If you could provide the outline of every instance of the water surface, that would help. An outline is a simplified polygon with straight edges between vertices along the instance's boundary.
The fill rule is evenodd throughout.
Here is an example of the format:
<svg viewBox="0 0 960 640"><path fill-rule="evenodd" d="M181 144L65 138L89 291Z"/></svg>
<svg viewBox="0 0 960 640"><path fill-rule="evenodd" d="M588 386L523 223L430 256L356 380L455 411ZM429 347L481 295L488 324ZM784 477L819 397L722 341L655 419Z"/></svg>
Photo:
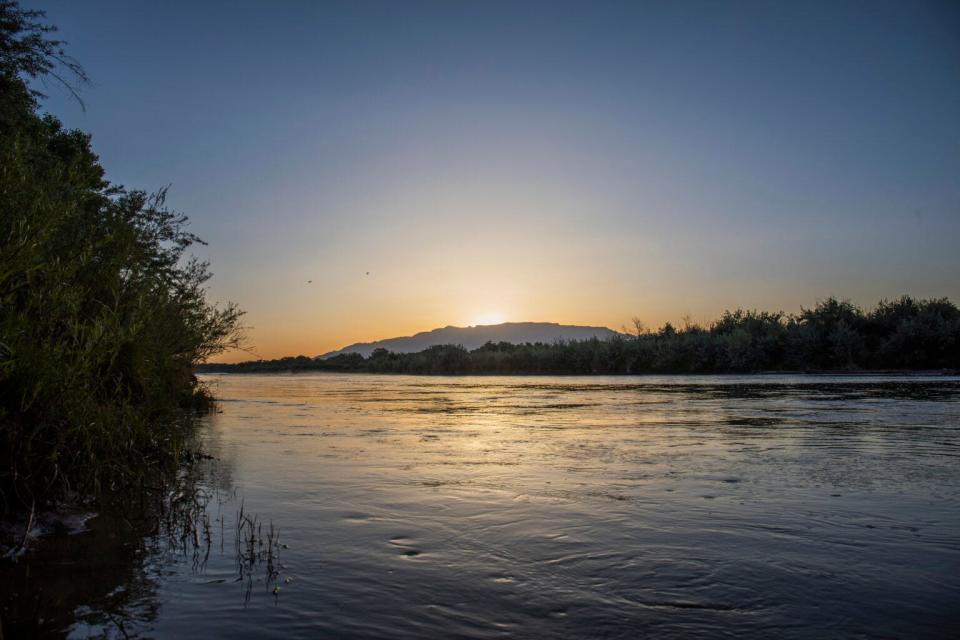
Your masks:
<svg viewBox="0 0 960 640"><path fill-rule="evenodd" d="M209 376L223 403L202 431L208 450L217 457L204 481L217 496L207 506L215 536L203 562L170 546L150 545L118 585L96 585L128 594L120 613L124 633L161 637L472 637L601 638L674 637L952 637L960 630L960 381L951 378L755 377L429 377L305 374ZM235 524L240 504L267 526L271 520L281 530L274 575L255 566L249 580L238 581ZM101 602L75 608L68 635L120 635L117 621L104 618Z"/></svg>

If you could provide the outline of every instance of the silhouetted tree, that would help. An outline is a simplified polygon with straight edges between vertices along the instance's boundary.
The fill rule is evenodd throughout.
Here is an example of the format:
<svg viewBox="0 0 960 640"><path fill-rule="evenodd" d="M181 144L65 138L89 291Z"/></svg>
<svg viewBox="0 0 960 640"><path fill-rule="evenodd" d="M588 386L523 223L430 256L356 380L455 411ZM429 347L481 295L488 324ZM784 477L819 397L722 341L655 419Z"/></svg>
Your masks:
<svg viewBox="0 0 960 640"><path fill-rule="evenodd" d="M537 343L518 344L489 342L470 352L457 345L436 346L418 353L393 353L378 348L368 359L356 354L309 362L305 368L323 370L403 373L594 374L747 372L786 370L957 369L960 365L960 311L947 299L920 300L904 297L892 302L883 301L867 314L850 303L830 298L794 316L778 312L730 310L707 327L688 322L679 330L668 322L655 333L644 330L607 340L559 341L551 344ZM275 361L223 367L218 370L251 371L290 370L288 362Z"/></svg>

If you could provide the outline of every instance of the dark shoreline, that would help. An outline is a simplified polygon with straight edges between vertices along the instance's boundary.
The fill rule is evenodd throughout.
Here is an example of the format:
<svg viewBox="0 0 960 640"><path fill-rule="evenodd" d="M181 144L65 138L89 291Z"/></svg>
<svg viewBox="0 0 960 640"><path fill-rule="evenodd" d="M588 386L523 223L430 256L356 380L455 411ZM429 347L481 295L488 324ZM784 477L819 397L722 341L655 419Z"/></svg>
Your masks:
<svg viewBox="0 0 960 640"><path fill-rule="evenodd" d="M665 371L664 372L598 373L530 372L472 372L438 373L350 370L341 370L325 368L304 368L272 369L240 368L235 364L199 365L194 371L198 374L235 374L246 375L261 374L284 375L307 373L411 376L430 377L483 377L487 376L506 377L645 377L673 376L712 377L719 376L732 377L755 376L784 376L893 377L951 377L960 376L960 370L949 369L935 370L816 370L809 371L797 370L779 370L742 372L732 371L701 372Z"/></svg>
<svg viewBox="0 0 960 640"><path fill-rule="evenodd" d="M200 364L198 372L328 371L382 373L468 375L596 375L774 373L861 375L869 372L879 375L925 375L960 371L960 309L947 299L922 300L904 296L893 301L882 300L870 311L832 297L797 315L757 311L728 311L709 325L688 324L678 329L668 323L655 332L646 331L638 320L637 333L600 339L518 342L489 340L475 349L458 342L434 344L417 351L394 351L379 346L367 354L354 350L327 357L300 355L230 364Z"/></svg>

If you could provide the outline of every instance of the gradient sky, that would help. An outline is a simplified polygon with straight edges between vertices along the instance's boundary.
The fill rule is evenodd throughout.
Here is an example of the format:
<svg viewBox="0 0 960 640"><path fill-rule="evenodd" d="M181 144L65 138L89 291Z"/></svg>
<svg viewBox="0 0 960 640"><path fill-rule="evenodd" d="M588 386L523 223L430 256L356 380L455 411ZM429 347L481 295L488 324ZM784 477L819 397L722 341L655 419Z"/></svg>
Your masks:
<svg viewBox="0 0 960 640"><path fill-rule="evenodd" d="M244 306L257 356L314 355L351 343L492 320L541 320L620 327L636 315L652 326L687 315L699 322L735 307L796 310L832 294L866 305L904 293L960 299L960 5L954 2L415 2L110 2L51 0L23 5L45 9L93 80L83 112L53 85L44 106L70 125L89 131L112 181L149 191L171 184L169 203L192 218L192 229L211 244L201 254L212 262L211 296Z"/></svg>

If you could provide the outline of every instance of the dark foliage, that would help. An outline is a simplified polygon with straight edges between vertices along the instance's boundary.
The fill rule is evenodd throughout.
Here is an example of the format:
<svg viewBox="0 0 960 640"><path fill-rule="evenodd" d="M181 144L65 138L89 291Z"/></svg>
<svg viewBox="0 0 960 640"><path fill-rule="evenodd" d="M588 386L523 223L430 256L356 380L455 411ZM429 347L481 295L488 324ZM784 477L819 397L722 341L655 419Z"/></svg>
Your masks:
<svg viewBox="0 0 960 640"><path fill-rule="evenodd" d="M218 309L206 301L204 284L210 276L206 264L189 258L186 252L199 239L186 231L186 218L164 207L165 192L128 191L109 184L85 133L64 129L55 117L38 115L37 95L26 83L64 68L83 82L82 70L63 54L61 43L46 36L53 30L36 22L43 13L22 10L13 2L0 2L0 515L70 492L88 494L133 479L153 460L174 456L179 445L171 425L180 408L208 401L193 375L193 366L239 340L239 310L233 305Z"/></svg>
<svg viewBox="0 0 960 640"><path fill-rule="evenodd" d="M228 365L208 365L204 370L245 372L314 370L429 374L613 374L660 373L706 373L780 371L933 370L960 368L960 312L949 299L919 300L905 296L893 301L882 301L872 311L864 311L846 301L830 298L797 315L741 310L726 313L707 328L692 324L678 330L668 323L656 332L645 332L639 322L637 334L610 339L530 344L488 343L470 352L457 345L435 346L418 353L399 354L377 349L367 358L351 353L320 361L306 356Z"/></svg>
<svg viewBox="0 0 960 640"><path fill-rule="evenodd" d="M57 31L56 27L39 21L46 15L42 11L21 9L16 1L0 0L0 73L12 77L18 76L42 80L48 77L53 78L80 100L75 88L79 84L88 84L88 79L81 65L64 51L65 42L50 36ZM43 97L42 93L32 89L28 91L32 97ZM61 68L66 77L60 73Z"/></svg>

